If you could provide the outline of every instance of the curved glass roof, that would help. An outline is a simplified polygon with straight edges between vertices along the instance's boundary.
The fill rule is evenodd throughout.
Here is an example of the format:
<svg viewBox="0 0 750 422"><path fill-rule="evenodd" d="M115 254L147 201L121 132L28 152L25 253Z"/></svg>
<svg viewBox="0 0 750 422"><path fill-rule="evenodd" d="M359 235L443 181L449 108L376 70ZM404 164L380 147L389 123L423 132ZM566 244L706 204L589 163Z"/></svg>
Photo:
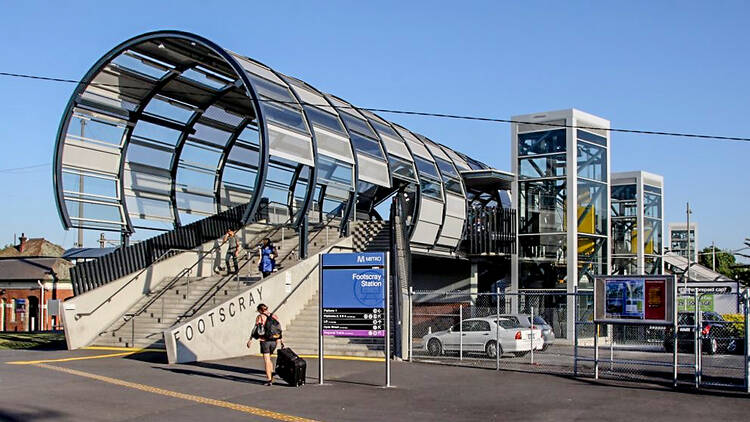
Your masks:
<svg viewBox="0 0 750 422"><path fill-rule="evenodd" d="M198 35L176 31L159 31L141 35L120 44L95 63L70 97L58 133L54 161L54 182L58 209L65 228L81 228L132 233L138 229L165 230L244 204L246 221L265 217L270 223L297 224L302 216L314 209L337 214L343 220L349 220L355 207L369 213L376 202L405 187L418 192L411 240L426 247L457 247L465 219L466 197L460 172L488 166L329 94L322 93L303 81L280 73L254 60L225 49Z"/></svg>

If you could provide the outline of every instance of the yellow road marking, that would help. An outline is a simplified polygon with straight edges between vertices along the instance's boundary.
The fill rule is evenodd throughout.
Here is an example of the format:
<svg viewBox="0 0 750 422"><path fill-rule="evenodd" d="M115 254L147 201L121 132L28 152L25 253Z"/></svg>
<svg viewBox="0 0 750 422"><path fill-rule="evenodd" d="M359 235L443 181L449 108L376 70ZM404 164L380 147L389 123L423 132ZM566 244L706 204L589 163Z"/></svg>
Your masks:
<svg viewBox="0 0 750 422"><path fill-rule="evenodd" d="M62 362L95 359L115 357L125 356L141 352L138 350L125 352L99 355L87 356L74 357L54 359L50 359L29 361L16 361L6 362L7 364L16 365L42 364L45 363Z"/></svg>
<svg viewBox="0 0 750 422"><path fill-rule="evenodd" d="M88 346L81 349L88 350L97 350L120 351L126 351L147 352L163 352L167 353L165 349L140 348L117 347L101 346Z"/></svg>
<svg viewBox="0 0 750 422"><path fill-rule="evenodd" d="M290 422L318 422L314 420L282 413L267 410L255 407L194 395L182 393L151 386L85 372L72 369L43 364L36 364L36 366L56 371L109 383L142 391L204 404L225 408L272 419Z"/></svg>
<svg viewBox="0 0 750 422"><path fill-rule="evenodd" d="M371 357L345 356L341 355L325 355L323 359L342 360L358 361L373 362L385 362L385 358ZM319 355L315 354L316 355L309 354L311 355L298 355L299 357L309 359L317 359ZM258 357L262 357L262 354L253 354L252 356Z"/></svg>

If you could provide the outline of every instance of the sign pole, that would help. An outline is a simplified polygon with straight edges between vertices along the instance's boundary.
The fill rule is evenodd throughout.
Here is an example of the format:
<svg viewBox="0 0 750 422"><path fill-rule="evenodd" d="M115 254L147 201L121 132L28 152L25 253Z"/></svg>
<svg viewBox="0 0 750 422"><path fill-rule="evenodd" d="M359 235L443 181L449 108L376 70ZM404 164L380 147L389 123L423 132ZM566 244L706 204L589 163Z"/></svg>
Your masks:
<svg viewBox="0 0 750 422"><path fill-rule="evenodd" d="M318 262L319 270L319 319L318 323L319 339L318 343L319 351L318 355L319 385L323 385L324 381L324 346L323 323L323 266L322 259L322 253L319 257L319 264Z"/></svg>
<svg viewBox="0 0 750 422"><path fill-rule="evenodd" d="M390 287L389 258L388 254L385 254L385 284L386 282L385 291L385 312L386 316L385 333L385 358L386 368L385 387L391 387L391 367L390 363L391 345L390 338L391 330L390 326L391 318L390 293Z"/></svg>
<svg viewBox="0 0 750 422"><path fill-rule="evenodd" d="M678 379L678 330L679 326L678 319L679 304L678 289L676 280L675 276L672 277L673 283L673 289L672 293L674 297L673 306L673 353L673 387L677 389Z"/></svg>

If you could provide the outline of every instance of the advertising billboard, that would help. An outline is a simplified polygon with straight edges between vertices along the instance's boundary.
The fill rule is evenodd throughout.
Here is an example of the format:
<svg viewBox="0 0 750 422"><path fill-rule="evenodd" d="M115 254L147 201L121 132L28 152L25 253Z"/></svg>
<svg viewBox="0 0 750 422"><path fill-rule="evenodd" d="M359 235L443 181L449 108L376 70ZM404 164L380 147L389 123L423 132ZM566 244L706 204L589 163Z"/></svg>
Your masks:
<svg viewBox="0 0 750 422"><path fill-rule="evenodd" d="M594 299L594 321L598 323L625 323L659 325L672 324L674 320L676 289L674 277L670 276L601 276L595 278Z"/></svg>

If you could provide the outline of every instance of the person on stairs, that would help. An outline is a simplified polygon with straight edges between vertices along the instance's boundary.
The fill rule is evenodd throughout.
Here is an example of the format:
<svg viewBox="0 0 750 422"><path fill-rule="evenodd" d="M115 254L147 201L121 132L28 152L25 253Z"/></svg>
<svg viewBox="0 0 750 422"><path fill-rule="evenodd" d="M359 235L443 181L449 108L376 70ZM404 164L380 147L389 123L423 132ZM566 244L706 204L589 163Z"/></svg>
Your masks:
<svg viewBox="0 0 750 422"><path fill-rule="evenodd" d="M251 336L246 345L250 349L252 341L256 337L260 342L260 351L263 357L266 376L266 381L265 385L269 386L273 384L273 370L274 368L271 356L277 347L281 342L281 326L276 315L270 313L266 304L261 303L257 307L258 314L256 318L254 327Z"/></svg>
<svg viewBox="0 0 750 422"><path fill-rule="evenodd" d="M223 239L223 243L228 243L227 251L225 256L225 260L227 268L227 275L234 274L238 273L239 270L238 265L239 243L234 231L230 229L228 229ZM234 264L234 271L231 271L230 262L230 257Z"/></svg>
<svg viewBox="0 0 750 422"><path fill-rule="evenodd" d="M277 257L277 253L275 248L271 242L269 238L264 238L259 248L259 256L258 269L262 274L264 278L268 277L274 271L275 261Z"/></svg>

